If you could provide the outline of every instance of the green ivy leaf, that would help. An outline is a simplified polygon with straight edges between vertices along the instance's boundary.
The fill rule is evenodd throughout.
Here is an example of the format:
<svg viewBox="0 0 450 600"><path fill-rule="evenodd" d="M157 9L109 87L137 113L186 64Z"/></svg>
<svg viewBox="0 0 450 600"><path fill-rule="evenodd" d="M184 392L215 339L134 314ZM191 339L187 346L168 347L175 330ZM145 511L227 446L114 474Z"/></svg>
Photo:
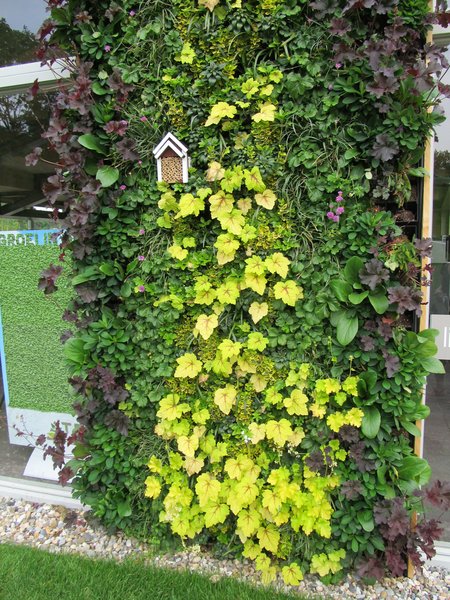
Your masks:
<svg viewBox="0 0 450 600"><path fill-rule="evenodd" d="M370 439L374 439L377 435L379 431L381 424L381 416L379 410L375 407L366 407L364 410L364 416L362 421L361 430L364 436Z"/></svg>
<svg viewBox="0 0 450 600"><path fill-rule="evenodd" d="M115 183L118 179L120 173L118 169L110 166L106 166L99 168L96 174L96 178L100 181L103 187L109 187Z"/></svg>

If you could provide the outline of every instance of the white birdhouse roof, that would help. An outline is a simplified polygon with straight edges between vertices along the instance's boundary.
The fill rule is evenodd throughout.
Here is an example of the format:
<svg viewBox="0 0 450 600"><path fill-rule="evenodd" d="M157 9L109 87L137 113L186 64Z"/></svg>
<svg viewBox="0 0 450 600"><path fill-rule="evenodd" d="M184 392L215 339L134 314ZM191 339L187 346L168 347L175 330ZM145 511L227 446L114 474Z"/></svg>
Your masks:
<svg viewBox="0 0 450 600"><path fill-rule="evenodd" d="M181 159L187 156L188 149L171 133L167 133L157 146L154 148L153 153L156 159L160 158L163 153L169 148L173 150Z"/></svg>

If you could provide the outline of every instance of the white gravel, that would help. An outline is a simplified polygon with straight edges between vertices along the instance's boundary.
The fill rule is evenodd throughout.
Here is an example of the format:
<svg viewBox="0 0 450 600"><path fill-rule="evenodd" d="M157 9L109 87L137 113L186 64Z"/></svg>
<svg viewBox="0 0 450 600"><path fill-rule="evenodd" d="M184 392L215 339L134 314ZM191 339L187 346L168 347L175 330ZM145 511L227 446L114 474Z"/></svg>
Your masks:
<svg viewBox="0 0 450 600"><path fill-rule="evenodd" d="M8 542L27 545L48 550L54 553L74 553L90 557L103 558L112 558L117 560L140 557L157 566L194 571L204 574L215 580L225 576L233 576L253 584L258 582L258 575L249 561L219 560L203 553L197 548L171 555L155 556L151 547L134 539L127 538L120 533L116 535L108 535L102 527L92 525L86 519L87 513L80 510L75 511L62 507L9 499L0 497L0 543ZM413 578L386 579L372 586L364 586L358 579L349 575L341 584L334 586L325 586L317 578L309 576L296 588L290 588L279 582L276 587L281 591L297 591L307 596L322 596L334 600L378 600L382 599L399 600L450 600L450 571L426 565L422 575L417 575Z"/></svg>

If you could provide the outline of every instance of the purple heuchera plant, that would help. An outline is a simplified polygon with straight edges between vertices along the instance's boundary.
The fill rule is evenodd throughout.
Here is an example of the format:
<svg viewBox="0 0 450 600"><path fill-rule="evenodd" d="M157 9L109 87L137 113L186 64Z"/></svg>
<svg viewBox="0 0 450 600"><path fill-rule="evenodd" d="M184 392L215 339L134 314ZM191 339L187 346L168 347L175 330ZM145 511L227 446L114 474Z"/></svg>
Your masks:
<svg viewBox="0 0 450 600"><path fill-rule="evenodd" d="M382 262L375 257L367 262L361 270L359 274L360 279L361 283L367 285L371 290L375 290L378 285L385 281L388 281L389 277L389 272L384 266Z"/></svg>

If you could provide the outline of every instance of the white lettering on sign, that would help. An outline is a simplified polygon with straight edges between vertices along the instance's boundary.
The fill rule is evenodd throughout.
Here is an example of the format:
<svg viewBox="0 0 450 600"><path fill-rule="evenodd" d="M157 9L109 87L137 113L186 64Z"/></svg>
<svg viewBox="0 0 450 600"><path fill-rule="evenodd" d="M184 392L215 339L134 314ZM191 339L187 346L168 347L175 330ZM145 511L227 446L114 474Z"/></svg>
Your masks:
<svg viewBox="0 0 450 600"><path fill-rule="evenodd" d="M439 331L435 341L438 349L436 356L436 358L443 360L450 360L450 315L446 315L432 314L430 317L430 327Z"/></svg>

